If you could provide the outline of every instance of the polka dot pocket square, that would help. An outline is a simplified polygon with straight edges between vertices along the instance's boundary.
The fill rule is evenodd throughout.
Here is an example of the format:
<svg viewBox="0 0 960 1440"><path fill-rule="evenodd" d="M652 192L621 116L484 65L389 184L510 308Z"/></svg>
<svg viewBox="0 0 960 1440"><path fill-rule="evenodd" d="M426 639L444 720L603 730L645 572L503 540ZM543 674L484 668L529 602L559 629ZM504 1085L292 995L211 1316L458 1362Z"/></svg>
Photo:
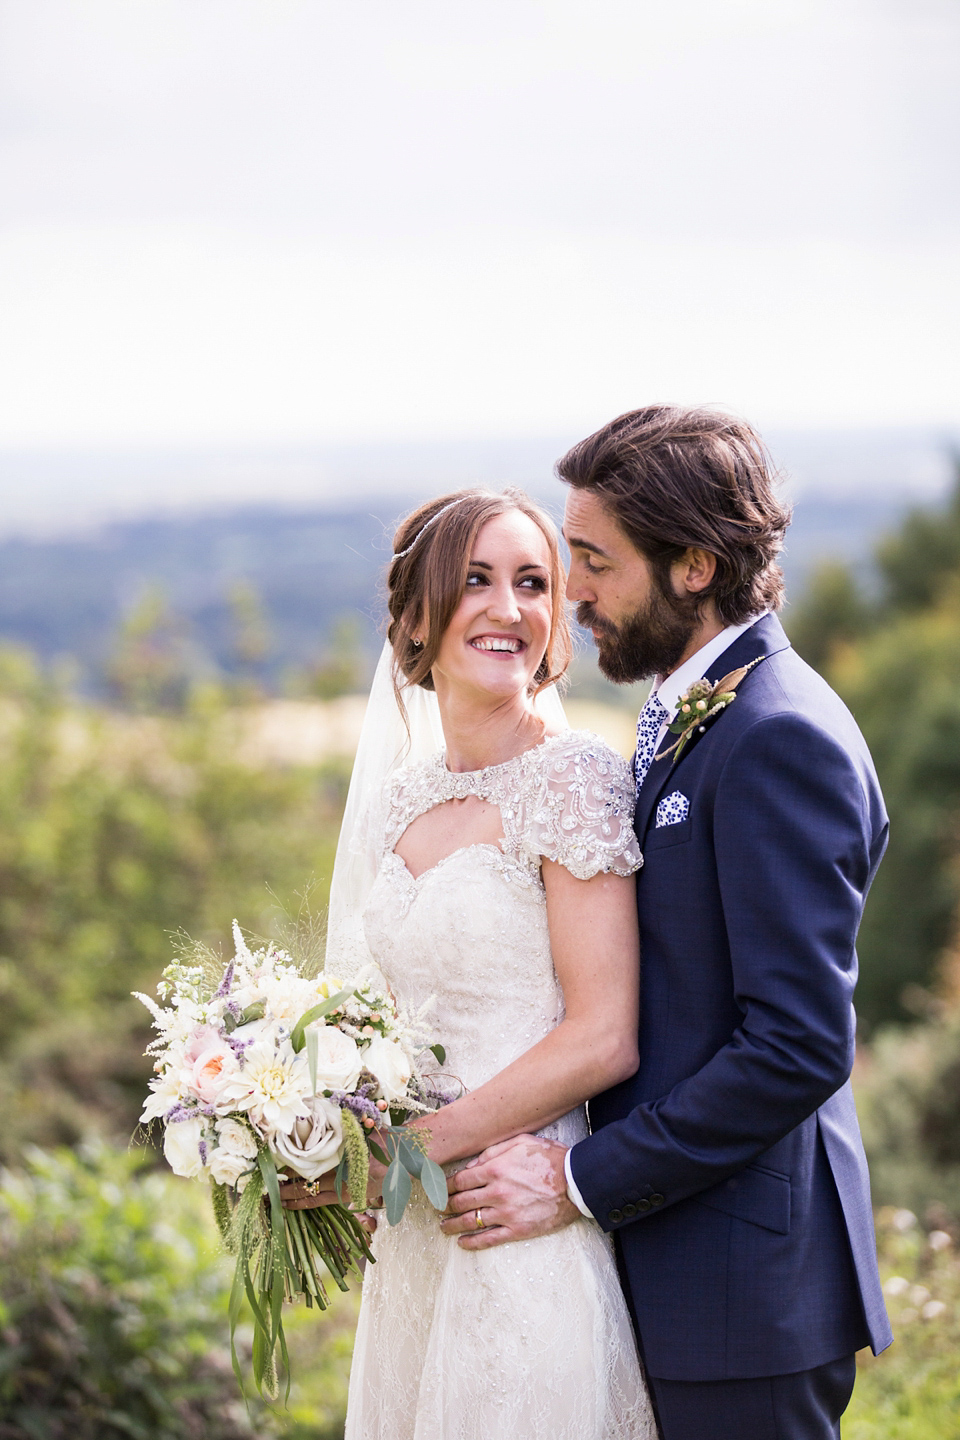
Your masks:
<svg viewBox="0 0 960 1440"><path fill-rule="evenodd" d="M681 791L675 791L659 801L656 813L655 828L661 828L683 822L688 817L690 807L688 798Z"/></svg>

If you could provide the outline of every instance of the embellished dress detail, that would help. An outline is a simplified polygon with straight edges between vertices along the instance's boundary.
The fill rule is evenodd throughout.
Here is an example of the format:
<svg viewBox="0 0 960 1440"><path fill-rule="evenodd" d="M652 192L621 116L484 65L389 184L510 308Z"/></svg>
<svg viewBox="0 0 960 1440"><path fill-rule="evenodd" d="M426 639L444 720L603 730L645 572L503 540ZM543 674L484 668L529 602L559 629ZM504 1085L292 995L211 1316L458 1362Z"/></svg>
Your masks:
<svg viewBox="0 0 960 1440"><path fill-rule="evenodd" d="M633 778L627 763L587 732L564 732L502 765L462 774L448 771L443 754L395 774L386 794L381 865L363 916L367 947L401 1004L414 1010L433 996L435 1029L446 1049L445 1071L471 1090L485 1083L549 1033L563 1018L563 996L552 964L541 863L546 856L583 880L605 871L629 876L642 864L633 827ZM377 1263L367 1268L351 1376L345 1440L653 1440L656 1432L609 1240L594 1222L582 1219L554 1234L480 1251L465 1251L439 1229L438 1217L416 1188L402 1221L391 1229L382 1217L373 1243ZM415 879L393 849L408 825L434 806L475 795L499 807L504 835L502 842L465 845ZM588 1134L582 1106L539 1132L570 1146Z"/></svg>

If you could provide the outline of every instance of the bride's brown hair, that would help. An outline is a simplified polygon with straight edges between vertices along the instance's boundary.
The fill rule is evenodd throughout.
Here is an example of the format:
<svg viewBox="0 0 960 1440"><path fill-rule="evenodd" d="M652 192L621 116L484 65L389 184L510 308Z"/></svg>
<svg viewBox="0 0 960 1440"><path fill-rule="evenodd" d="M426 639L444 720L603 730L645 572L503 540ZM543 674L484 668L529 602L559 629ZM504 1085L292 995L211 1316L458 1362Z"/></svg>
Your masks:
<svg viewBox="0 0 960 1440"><path fill-rule="evenodd" d="M550 556L551 626L544 657L534 676L534 693L562 678L571 660L572 642L564 601L565 577L556 528L549 516L520 490L509 488L500 493L479 489L467 489L431 499L402 521L394 536L394 556L387 577L390 622L387 634L399 672L410 683L434 690L431 673L445 632L463 596L473 549L479 530L491 518L514 510L524 514L537 525L547 542ZM423 641L415 646L414 636Z"/></svg>

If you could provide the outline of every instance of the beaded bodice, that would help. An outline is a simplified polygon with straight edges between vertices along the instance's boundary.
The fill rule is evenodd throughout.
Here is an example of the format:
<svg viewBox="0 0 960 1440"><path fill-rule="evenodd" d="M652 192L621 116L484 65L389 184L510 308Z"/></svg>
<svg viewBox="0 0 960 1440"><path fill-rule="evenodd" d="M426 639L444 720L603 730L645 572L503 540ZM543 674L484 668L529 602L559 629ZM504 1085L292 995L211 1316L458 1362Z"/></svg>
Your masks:
<svg viewBox="0 0 960 1440"><path fill-rule="evenodd" d="M383 850L391 852L407 827L419 816L447 801L475 796L499 807L504 833L502 852L533 874L539 873L542 857L561 863L579 879L588 879L598 872L633 873L642 863L633 827L632 783L626 762L590 732L565 732L505 762L472 772L450 772L443 751L417 766L399 770L390 787Z"/></svg>
<svg viewBox="0 0 960 1440"><path fill-rule="evenodd" d="M563 1017L563 998L553 963L541 863L546 856L584 882L603 870L628 877L641 863L632 824L633 782L629 766L594 735L566 732L503 764L460 775L447 770L442 754L399 772L388 790L379 870L363 914L366 947L403 1005L416 1007L433 998L433 1029L447 1051L443 1070L472 1091L551 1032ZM503 1435L525 1440L654 1440L656 1432L609 1241L595 1224L582 1220L550 1235L481 1251L465 1250L440 1231L435 1212L416 1191L399 1226L379 1225L373 1244L377 1263L367 1273L352 1374L346 1434L349 1440L480 1440ZM464 844L415 878L394 849L406 826L437 805L474 795L500 808L503 836L501 843ZM582 1105L539 1132L570 1146L587 1135L586 1111Z"/></svg>
<svg viewBox="0 0 960 1440"><path fill-rule="evenodd" d="M587 732L565 732L503 764L464 774L448 771L442 754L398 772L388 791L381 866L362 918L369 950L401 1004L416 1008L433 996L435 1029L447 1052L447 1066L470 1090L483 1083L547 1034L563 1016L563 998L553 965L541 868L543 857L558 862L583 881L602 871L630 875L642 862L632 825L633 785L629 766L602 741ZM466 844L414 879L394 847L407 826L436 805L474 795L498 806L505 838L499 843Z"/></svg>

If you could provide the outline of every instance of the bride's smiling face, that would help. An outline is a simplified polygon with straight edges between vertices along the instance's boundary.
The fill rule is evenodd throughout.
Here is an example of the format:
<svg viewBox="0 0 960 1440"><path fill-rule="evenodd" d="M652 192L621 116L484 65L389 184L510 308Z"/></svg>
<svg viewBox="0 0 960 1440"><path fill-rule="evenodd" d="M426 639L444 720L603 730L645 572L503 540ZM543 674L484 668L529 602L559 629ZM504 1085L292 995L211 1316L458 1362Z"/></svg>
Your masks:
<svg viewBox="0 0 960 1440"><path fill-rule="evenodd" d="M535 522L521 511L511 510L487 520L474 542L464 594L442 639L432 672L436 689L468 690L506 699L529 688L545 654L550 635L552 612L550 553L547 540Z"/></svg>

